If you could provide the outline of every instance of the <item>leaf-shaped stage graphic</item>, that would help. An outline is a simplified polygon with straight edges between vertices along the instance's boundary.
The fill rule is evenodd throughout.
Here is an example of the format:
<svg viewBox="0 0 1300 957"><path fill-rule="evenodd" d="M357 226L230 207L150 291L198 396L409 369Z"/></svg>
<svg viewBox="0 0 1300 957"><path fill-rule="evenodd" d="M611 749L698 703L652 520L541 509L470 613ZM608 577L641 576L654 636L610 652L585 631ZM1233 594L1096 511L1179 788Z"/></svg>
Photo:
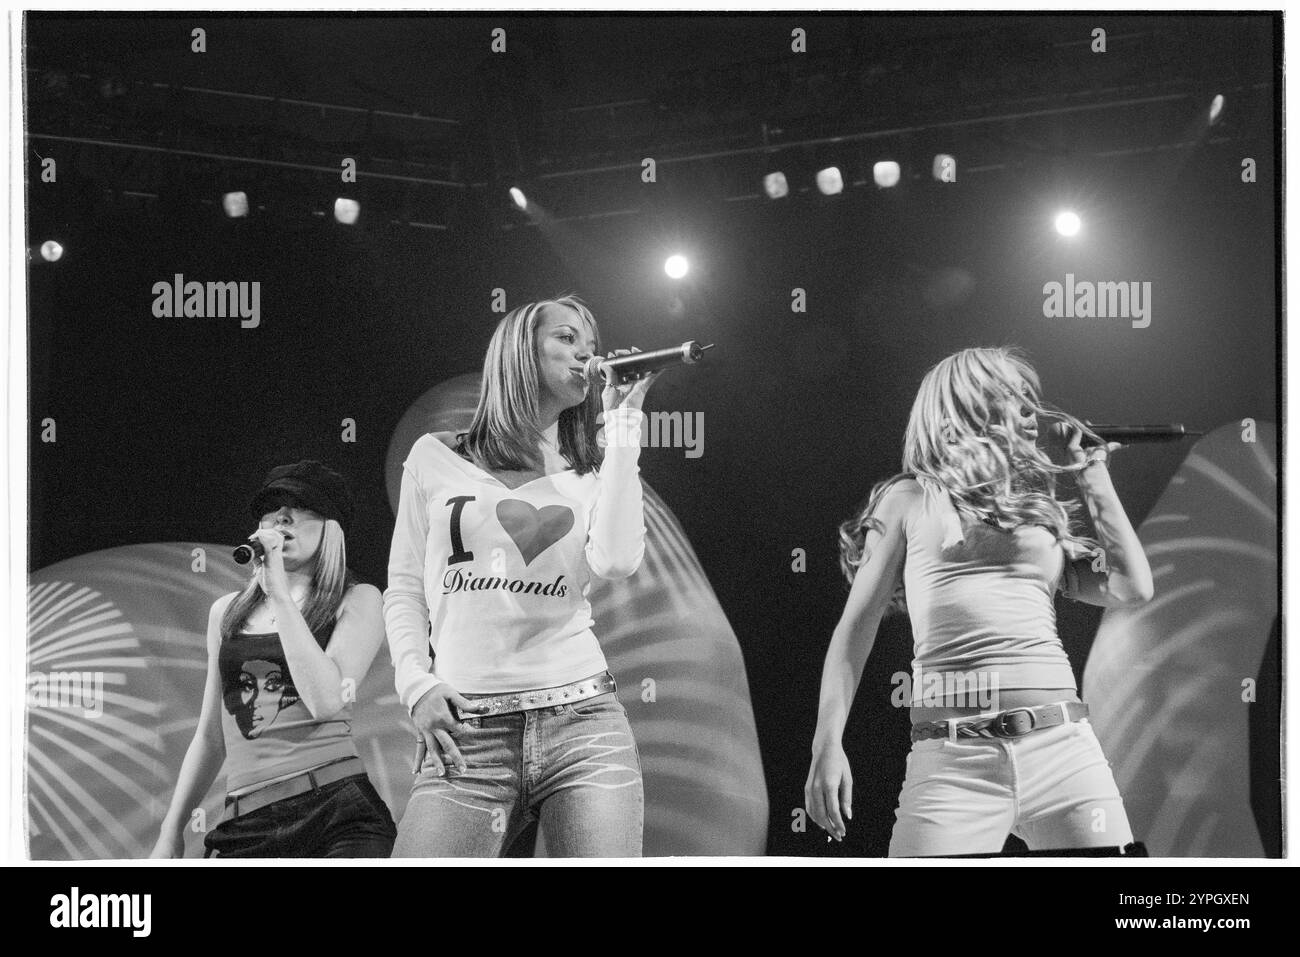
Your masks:
<svg viewBox="0 0 1300 957"><path fill-rule="evenodd" d="M210 602L240 584L228 546L188 544L149 544L120 547L73 558L33 573L29 580L27 755L27 797L29 852L34 859L141 858L151 849L199 713L206 667L205 628ZM55 691L78 675L102 675L102 699L97 710ZM210 827L220 820L222 787L206 800L203 812ZM196 571L195 548L203 548L206 571Z"/></svg>
<svg viewBox="0 0 1300 957"><path fill-rule="evenodd" d="M1250 710L1264 705L1243 699L1243 682L1276 670L1276 663L1263 660L1278 613L1275 426L1259 422L1254 438L1239 425L1223 426L1198 441L1138 531L1154 573L1155 598L1142 607L1105 611L1083 677L1095 727L1114 769L1135 834L1155 856L1256 857L1265 853L1251 805L1251 752L1279 748L1279 741L1250 741Z"/></svg>

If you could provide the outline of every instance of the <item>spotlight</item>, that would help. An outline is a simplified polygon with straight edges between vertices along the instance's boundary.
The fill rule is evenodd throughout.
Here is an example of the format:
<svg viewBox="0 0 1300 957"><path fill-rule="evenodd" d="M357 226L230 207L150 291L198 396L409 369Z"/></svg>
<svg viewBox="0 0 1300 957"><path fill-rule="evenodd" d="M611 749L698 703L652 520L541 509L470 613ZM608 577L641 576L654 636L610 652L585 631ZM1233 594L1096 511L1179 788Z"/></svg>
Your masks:
<svg viewBox="0 0 1300 957"><path fill-rule="evenodd" d="M843 191L843 182L842 175L838 167L832 166L818 171L816 175L816 181L819 191L824 195L834 195Z"/></svg>
<svg viewBox="0 0 1300 957"><path fill-rule="evenodd" d="M336 199L334 206L334 216L337 222L346 225L352 225L357 221L360 211L360 204L355 200L340 197Z"/></svg>
<svg viewBox="0 0 1300 957"><path fill-rule="evenodd" d="M779 170L765 175L763 182L765 191L769 199L779 199L788 195L789 191L788 181L784 173Z"/></svg>
<svg viewBox="0 0 1300 957"><path fill-rule="evenodd" d="M1067 237L1072 237L1078 234L1082 225L1080 217L1073 211L1067 210L1059 213L1055 219L1055 228L1060 235Z"/></svg>
<svg viewBox="0 0 1300 957"><path fill-rule="evenodd" d="M62 257L64 250L61 244L56 241L48 240L41 244L40 249L40 254L43 259L49 262L56 262Z"/></svg>
<svg viewBox="0 0 1300 957"><path fill-rule="evenodd" d="M664 268L667 275L673 279L681 279L686 275L689 269L689 264L686 258L681 255L671 255L665 262Z"/></svg>
<svg viewBox="0 0 1300 957"><path fill-rule="evenodd" d="M942 182L956 182L957 163L953 155L940 153L935 155L932 170L933 179Z"/></svg>
<svg viewBox="0 0 1300 957"><path fill-rule="evenodd" d="M877 187L888 188L895 186L900 180L901 172L899 164L894 161L882 161L874 164L873 169L873 176Z"/></svg>
<svg viewBox="0 0 1300 957"><path fill-rule="evenodd" d="M1224 98L1222 94L1216 94L1213 98L1209 111L1209 123L1212 125L1220 118L1224 104Z"/></svg>
<svg viewBox="0 0 1300 957"><path fill-rule="evenodd" d="M233 218L247 217L249 210L248 198L245 192L237 191L224 194L222 200L222 207L228 217Z"/></svg>
<svg viewBox="0 0 1300 957"><path fill-rule="evenodd" d="M511 187L509 193L515 205L521 210L526 210L528 203L527 199L523 192L516 187Z"/></svg>

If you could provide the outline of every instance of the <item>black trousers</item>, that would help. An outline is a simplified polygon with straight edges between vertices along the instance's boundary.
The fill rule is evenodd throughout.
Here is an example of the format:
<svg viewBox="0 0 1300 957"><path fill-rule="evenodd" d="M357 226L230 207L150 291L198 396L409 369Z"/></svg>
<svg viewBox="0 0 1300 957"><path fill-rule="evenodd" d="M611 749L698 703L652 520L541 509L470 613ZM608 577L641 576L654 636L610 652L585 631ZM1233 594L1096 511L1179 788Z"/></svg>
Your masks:
<svg viewBox="0 0 1300 957"><path fill-rule="evenodd" d="M365 773L344 778L303 794L277 801L244 815L223 822L205 836L205 857L260 858L389 858L396 836L396 828L388 809Z"/></svg>

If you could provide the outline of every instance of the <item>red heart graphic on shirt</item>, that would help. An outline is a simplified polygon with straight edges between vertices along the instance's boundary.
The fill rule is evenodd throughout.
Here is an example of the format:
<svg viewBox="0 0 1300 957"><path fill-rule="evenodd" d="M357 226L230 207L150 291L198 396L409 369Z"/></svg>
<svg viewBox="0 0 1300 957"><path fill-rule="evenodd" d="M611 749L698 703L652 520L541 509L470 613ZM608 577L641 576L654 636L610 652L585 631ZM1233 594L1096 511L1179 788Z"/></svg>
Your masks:
<svg viewBox="0 0 1300 957"><path fill-rule="evenodd" d="M520 500L506 499L498 502L496 512L499 522L517 546L527 565L546 549L564 537L574 525L574 514L570 508L558 505L547 505L538 510L528 503Z"/></svg>

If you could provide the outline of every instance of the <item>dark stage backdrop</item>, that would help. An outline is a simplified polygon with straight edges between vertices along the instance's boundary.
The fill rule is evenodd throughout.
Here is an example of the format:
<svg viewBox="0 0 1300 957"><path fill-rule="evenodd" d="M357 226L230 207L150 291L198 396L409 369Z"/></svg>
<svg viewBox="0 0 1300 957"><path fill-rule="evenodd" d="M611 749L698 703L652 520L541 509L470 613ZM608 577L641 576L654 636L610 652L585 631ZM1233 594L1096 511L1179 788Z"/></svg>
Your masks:
<svg viewBox="0 0 1300 957"><path fill-rule="evenodd" d="M907 750L907 713L890 705L891 674L909 671L910 639L905 619L886 622L864 678L845 740L857 781L853 824L842 847L799 825L824 650L847 593L836 564L836 528L878 479L896 471L909 407L923 371L950 351L973 345L1018 344L1039 368L1048 400L1094 421L1179 421L1206 431L1247 418L1274 420L1278 399L1274 137L1267 89L1263 120L1243 142L1135 157L1084 158L1065 150L1032 153L1017 170L963 176L953 185L907 180L886 195L859 189L829 200L727 203L706 187L681 185L638 215L568 224L563 235L478 222L445 235L263 217L236 224L159 208L138 212L96 204L98 180L70 165L61 190L82 190L84 204L55 203L38 181L28 185L32 209L66 236L63 261L30 271L30 569L133 542L237 542L251 531L243 503L268 467L306 457L324 459L349 476L358 495L358 522L348 545L352 565L382 587L393 520L385 492L385 454L401 413L432 384L477 370L494 323L493 290L502 289L506 305L573 290L592 304L607 346L659 347L692 338L718 343L705 365L666 373L649 396L647 410L703 415L703 454L689 458L681 448L646 448L642 474L678 518L740 643L749 681L770 806L769 853L884 855ZM187 279L261 282L261 325L247 330L231 319L154 318L152 286L179 273ZM1122 320L1044 318L1043 286L1070 273L1082 279L1151 282L1152 314L1146 329ZM1146 516L1182 462L1187 447L1157 446L1121 451L1111 469L1135 525ZM1060 603L1061 633L1080 676L1101 614L1095 609ZM1086 236L1065 245L1050 232L1051 214L1067 200L1089 210ZM663 256L678 247L690 248L695 268L686 284L674 287L662 273ZM1059 141L1088 135L1097 119L1062 118ZM1250 35L1254 56L1271 63L1271 33L1266 23ZM1242 155L1258 159L1258 183L1240 181ZM40 442L41 421L57 422L57 442ZM794 289L804 290L807 312L791 311ZM31 32L58 30L34 19Z"/></svg>

